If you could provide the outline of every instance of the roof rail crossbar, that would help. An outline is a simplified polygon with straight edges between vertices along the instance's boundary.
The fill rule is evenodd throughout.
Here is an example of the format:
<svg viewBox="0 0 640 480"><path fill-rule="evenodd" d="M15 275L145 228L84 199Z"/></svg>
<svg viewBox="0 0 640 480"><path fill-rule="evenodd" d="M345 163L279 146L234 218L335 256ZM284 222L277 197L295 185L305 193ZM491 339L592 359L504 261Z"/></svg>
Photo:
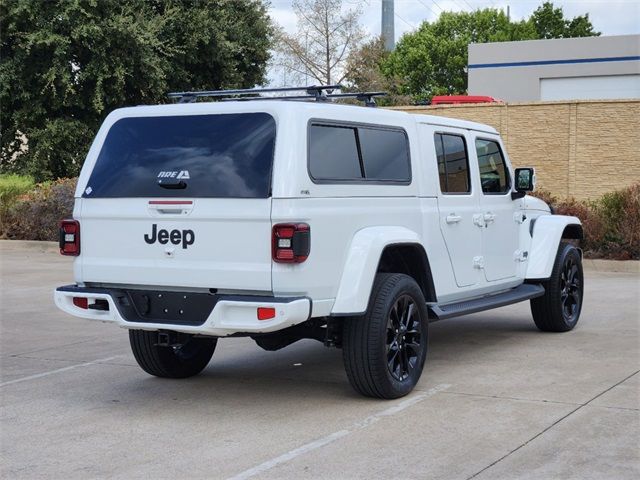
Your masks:
<svg viewBox="0 0 640 480"><path fill-rule="evenodd" d="M342 93L338 94L326 95L330 98L356 98L356 100L364 102L365 106L370 107L376 107L375 97L386 96L388 92L358 92L354 93Z"/></svg>
<svg viewBox="0 0 640 480"><path fill-rule="evenodd" d="M299 95L280 97L275 97L271 96L267 97L257 96L250 96L234 98L224 98L220 100L224 102L233 101L280 100L306 100L327 101L331 99L346 98L354 98L359 101L363 101L367 107L376 107L375 97L388 95L386 92L361 92L359 93L345 93L313 95Z"/></svg>
<svg viewBox="0 0 640 480"><path fill-rule="evenodd" d="M251 101L258 101L281 100L307 100L326 101L329 97L329 95L323 95L319 98L315 95L291 95L289 96L280 97L274 96L249 96L241 97L223 98L219 100L222 102Z"/></svg>
<svg viewBox="0 0 640 480"><path fill-rule="evenodd" d="M304 91L309 95L314 97L320 101L325 94L324 90L333 90L343 88L338 84L336 85L318 85L299 87L258 88L254 89L238 89L222 90L200 91L174 92L168 94L168 98L175 98L179 99L179 103L190 103L195 102L198 97L218 97L240 95L256 95L262 93L274 93L287 92ZM283 99L288 97L279 97Z"/></svg>

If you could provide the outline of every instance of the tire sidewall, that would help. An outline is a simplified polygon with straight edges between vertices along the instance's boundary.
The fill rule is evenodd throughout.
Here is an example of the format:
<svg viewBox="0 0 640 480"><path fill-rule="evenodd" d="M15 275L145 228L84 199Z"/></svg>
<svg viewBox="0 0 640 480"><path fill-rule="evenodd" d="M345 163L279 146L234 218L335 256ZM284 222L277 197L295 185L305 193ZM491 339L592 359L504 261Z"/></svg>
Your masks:
<svg viewBox="0 0 640 480"><path fill-rule="evenodd" d="M385 381L394 396L403 396L409 393L415 386L419 380L425 363L428 349L428 312L422 291L411 277L404 275L393 288L391 294L385 298L383 308L384 318L378 319L366 318L373 329L371 338L376 338L378 351L376 357L381 359L378 369L384 371ZM406 380L400 381L393 376L387 365L386 336L387 332L387 322L391 308L395 305L396 301L403 295L410 296L418 309L421 321L421 332L420 341L423 346L418 362ZM371 299L375 302L380 299Z"/></svg>
<svg viewBox="0 0 640 480"><path fill-rule="evenodd" d="M183 356L176 352L170 346L161 346L157 344L157 332L153 331L137 330L131 329L129 333L130 344L135 358L137 362L143 370L152 375L164 378L186 378L196 375L206 367L212 356L218 340L214 338L189 338L196 341L192 344L193 350L188 356Z"/></svg>
<svg viewBox="0 0 640 480"><path fill-rule="evenodd" d="M555 315L557 319L563 322L567 329L571 329L575 327L580 317L584 296L584 278L581 255L576 247L570 244L562 244L560 251L556 271L554 272L553 285L555 296L554 300ZM580 300L577 308L577 312L573 321L569 321L565 318L560 295L561 293L561 278L565 263L570 258L572 257L578 269L578 273L580 280Z"/></svg>

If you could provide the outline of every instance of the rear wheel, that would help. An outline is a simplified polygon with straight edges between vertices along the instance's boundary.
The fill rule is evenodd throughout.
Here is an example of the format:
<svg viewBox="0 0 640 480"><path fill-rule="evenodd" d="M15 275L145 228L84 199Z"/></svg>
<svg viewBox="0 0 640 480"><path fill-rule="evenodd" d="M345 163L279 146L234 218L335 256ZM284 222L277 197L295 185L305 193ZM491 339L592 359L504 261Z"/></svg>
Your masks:
<svg viewBox="0 0 640 480"><path fill-rule="evenodd" d="M557 255L551 275L548 281L543 284L545 288L545 295L531 300L531 309L535 324L541 331L558 332L564 332L573 329L577 323L581 312L584 284L583 272L580 254L576 247L568 243L561 243Z"/></svg>
<svg viewBox="0 0 640 480"><path fill-rule="evenodd" d="M137 362L144 371L154 376L168 378L185 378L193 376L201 372L208 364L214 352L218 340L214 338L197 337L187 334L178 334L175 338L179 341L168 345L159 343L158 331L129 330L129 335L132 351Z"/></svg>
<svg viewBox="0 0 640 480"><path fill-rule="evenodd" d="M365 396L391 399L406 395L415 387L421 375L427 352L428 326L427 309L423 294L416 282L408 275L383 273L376 276L367 313L362 317L354 317L346 319L344 327L343 342L343 357L348 378L354 389Z"/></svg>

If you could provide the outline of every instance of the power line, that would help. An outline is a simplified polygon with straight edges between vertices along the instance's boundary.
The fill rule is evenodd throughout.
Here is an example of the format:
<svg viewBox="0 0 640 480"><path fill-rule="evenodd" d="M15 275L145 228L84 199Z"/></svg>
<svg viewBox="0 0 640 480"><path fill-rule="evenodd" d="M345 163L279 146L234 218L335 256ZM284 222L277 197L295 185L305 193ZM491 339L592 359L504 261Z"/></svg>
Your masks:
<svg viewBox="0 0 640 480"><path fill-rule="evenodd" d="M460 2L459 4L458 0L454 0L454 2L459 9L463 12L466 11L467 7L463 4Z"/></svg>
<svg viewBox="0 0 640 480"><path fill-rule="evenodd" d="M410 23L403 18L396 12L394 12L394 15L403 22L411 28L414 29L416 29L416 26Z"/></svg>
<svg viewBox="0 0 640 480"><path fill-rule="evenodd" d="M470 11L474 11L475 10L474 7L471 6L467 0L463 0L466 5L472 10Z"/></svg>
<svg viewBox="0 0 640 480"><path fill-rule="evenodd" d="M444 8L443 10L441 6L440 8L440 6L435 0L431 0L431 1L442 13L444 10Z"/></svg>
<svg viewBox="0 0 640 480"><path fill-rule="evenodd" d="M437 17L440 15L437 13L429 6L421 0L419 0L417 1L430 11Z"/></svg>
<svg viewBox="0 0 640 480"><path fill-rule="evenodd" d="M453 0L456 5L463 11L467 11L467 7L472 13L474 11L474 7L473 7L469 4L467 0Z"/></svg>

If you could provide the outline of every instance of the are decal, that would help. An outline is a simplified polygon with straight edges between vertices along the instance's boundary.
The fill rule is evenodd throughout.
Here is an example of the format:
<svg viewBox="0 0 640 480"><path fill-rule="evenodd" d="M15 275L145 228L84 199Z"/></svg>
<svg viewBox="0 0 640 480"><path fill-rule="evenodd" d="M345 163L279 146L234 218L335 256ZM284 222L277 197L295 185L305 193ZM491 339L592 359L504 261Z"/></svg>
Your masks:
<svg viewBox="0 0 640 480"><path fill-rule="evenodd" d="M187 170L181 170L179 171L160 171L157 177L158 178L167 178L186 179L190 179L189 171Z"/></svg>

